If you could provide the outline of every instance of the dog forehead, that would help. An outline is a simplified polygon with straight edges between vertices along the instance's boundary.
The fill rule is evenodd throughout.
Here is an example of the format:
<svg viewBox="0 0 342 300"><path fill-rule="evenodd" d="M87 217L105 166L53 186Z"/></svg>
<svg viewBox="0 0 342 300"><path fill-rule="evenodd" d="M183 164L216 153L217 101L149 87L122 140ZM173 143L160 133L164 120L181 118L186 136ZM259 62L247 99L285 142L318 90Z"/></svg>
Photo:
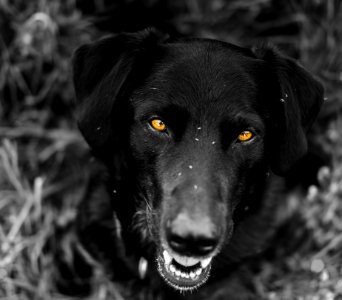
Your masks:
<svg viewBox="0 0 342 300"><path fill-rule="evenodd" d="M163 53L153 67L149 75L133 98L144 105L152 107L156 105L161 107L170 105L182 107L186 110L227 112L242 109L251 110L255 104L258 92L257 75L257 60L248 55L248 50L231 45L214 41L202 40L197 40L184 43L174 43L163 47Z"/></svg>

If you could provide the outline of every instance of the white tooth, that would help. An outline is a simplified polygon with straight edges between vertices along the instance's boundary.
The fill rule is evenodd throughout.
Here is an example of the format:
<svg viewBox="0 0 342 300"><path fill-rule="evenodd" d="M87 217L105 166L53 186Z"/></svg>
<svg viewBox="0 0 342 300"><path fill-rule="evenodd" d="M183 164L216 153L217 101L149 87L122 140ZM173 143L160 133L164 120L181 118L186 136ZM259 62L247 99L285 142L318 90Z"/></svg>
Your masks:
<svg viewBox="0 0 342 300"><path fill-rule="evenodd" d="M195 273L196 273L197 277L198 276L202 273L202 269L200 268L198 269L197 269Z"/></svg>
<svg viewBox="0 0 342 300"><path fill-rule="evenodd" d="M212 259L212 257L205 259L201 261L201 264L202 268L206 268L210 263Z"/></svg>
<svg viewBox="0 0 342 300"><path fill-rule="evenodd" d="M191 272L190 275L191 279L194 279L196 275L194 272Z"/></svg>
<svg viewBox="0 0 342 300"><path fill-rule="evenodd" d="M185 278L189 278L189 274L187 273L183 274L185 275Z"/></svg>
<svg viewBox="0 0 342 300"><path fill-rule="evenodd" d="M181 273L181 277L184 278L186 277L186 274L185 273Z"/></svg>
<svg viewBox="0 0 342 300"><path fill-rule="evenodd" d="M164 261L166 265L169 265L172 260L172 258L166 250L164 250L163 253Z"/></svg>
<svg viewBox="0 0 342 300"><path fill-rule="evenodd" d="M175 272L176 276L180 277L181 273L179 270L176 270Z"/></svg>
<svg viewBox="0 0 342 300"><path fill-rule="evenodd" d="M173 273L175 273L176 270L174 265L170 265L170 271Z"/></svg>

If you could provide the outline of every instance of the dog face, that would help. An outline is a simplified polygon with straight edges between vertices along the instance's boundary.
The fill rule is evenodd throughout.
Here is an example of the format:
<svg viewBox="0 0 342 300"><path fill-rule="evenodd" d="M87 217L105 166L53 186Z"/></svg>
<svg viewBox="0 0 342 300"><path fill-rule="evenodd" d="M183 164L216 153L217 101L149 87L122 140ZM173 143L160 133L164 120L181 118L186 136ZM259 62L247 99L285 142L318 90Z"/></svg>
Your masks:
<svg viewBox="0 0 342 300"><path fill-rule="evenodd" d="M278 174L285 173L306 151L305 131L309 128L318 112L323 99L323 88L307 72L291 60L282 56L270 48L257 49L253 51L213 40L191 39L169 42L153 31L146 31L135 34L123 34L81 47L75 54L74 65L74 79L77 98L79 102L79 123L80 129L96 155L106 163L110 170L116 194L113 198L113 206L123 226L124 239L135 246L136 251L152 260L157 260L157 269L168 284L179 290L192 290L205 283L209 276L212 259L224 250L234 232L234 227L244 216L240 208L249 205L256 210L263 199L269 169Z"/></svg>

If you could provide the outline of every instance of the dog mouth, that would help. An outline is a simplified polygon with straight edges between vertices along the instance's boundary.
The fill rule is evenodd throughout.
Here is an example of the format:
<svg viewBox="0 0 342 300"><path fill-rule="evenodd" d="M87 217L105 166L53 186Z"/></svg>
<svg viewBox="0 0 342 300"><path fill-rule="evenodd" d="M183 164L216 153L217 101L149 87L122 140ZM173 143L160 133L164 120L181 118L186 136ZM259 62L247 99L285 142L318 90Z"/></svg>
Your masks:
<svg viewBox="0 0 342 300"><path fill-rule="evenodd" d="M203 259L199 259L190 257L186 257L175 255L171 255L166 249L157 257L158 269L159 273L166 282L168 284L177 290L182 292L187 291L191 291L198 288L205 283L208 279L210 274L212 258L214 257L210 257Z"/></svg>

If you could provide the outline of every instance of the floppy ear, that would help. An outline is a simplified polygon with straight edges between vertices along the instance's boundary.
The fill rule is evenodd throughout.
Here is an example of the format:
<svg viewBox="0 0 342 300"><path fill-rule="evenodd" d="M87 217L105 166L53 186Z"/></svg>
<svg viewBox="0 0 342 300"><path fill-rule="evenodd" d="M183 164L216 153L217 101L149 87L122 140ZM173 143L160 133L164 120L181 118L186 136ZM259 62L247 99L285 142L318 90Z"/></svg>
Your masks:
<svg viewBox="0 0 342 300"><path fill-rule="evenodd" d="M162 34L153 29L148 29L143 31L135 33L125 33L105 38L96 42L84 45L76 50L73 57L73 77L77 103L76 102L78 124L81 131L87 142L95 152L100 151L106 147L106 143L113 137L111 120L112 116L113 105L117 102L121 95L129 76L136 71L138 62L144 60L144 55L152 48L166 38Z"/></svg>
<svg viewBox="0 0 342 300"><path fill-rule="evenodd" d="M273 78L276 80L277 90L275 94L278 99L272 99L272 106L270 119L272 123L273 129L272 137L277 136L277 140L275 144L271 146L271 169L276 173L280 175L286 173L307 151L307 143L306 134L313 123L319 112L323 101L323 96L324 90L322 84L318 81L307 71L292 59L281 54L272 47L267 46L254 50L255 55L266 62Z"/></svg>

